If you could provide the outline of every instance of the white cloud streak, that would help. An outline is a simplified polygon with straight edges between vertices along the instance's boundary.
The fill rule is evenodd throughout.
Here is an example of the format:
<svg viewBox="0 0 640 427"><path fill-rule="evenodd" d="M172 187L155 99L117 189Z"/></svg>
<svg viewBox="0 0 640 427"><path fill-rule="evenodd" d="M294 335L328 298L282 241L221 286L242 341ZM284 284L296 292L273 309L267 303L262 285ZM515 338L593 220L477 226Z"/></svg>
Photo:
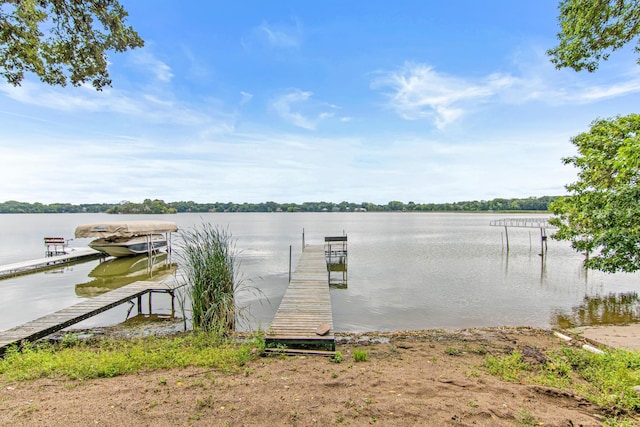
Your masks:
<svg viewBox="0 0 640 427"><path fill-rule="evenodd" d="M253 94L243 91L240 92L241 97L240 104L241 106L246 104L250 102L253 97Z"/></svg>
<svg viewBox="0 0 640 427"><path fill-rule="evenodd" d="M511 77L494 74L477 83L436 72L432 67L424 64L405 63L401 69L381 75L372 81L372 89L391 88L387 94L389 98L389 104L403 119L412 120L428 118L433 119L437 127L441 129L463 116L466 110L471 104L484 101L492 96L498 91L514 83Z"/></svg>
<svg viewBox="0 0 640 427"><path fill-rule="evenodd" d="M153 75L159 81L165 83L169 83L172 79L174 75L171 70L170 66L157 58L146 49L137 50L132 53L133 62L142 67Z"/></svg>
<svg viewBox="0 0 640 427"><path fill-rule="evenodd" d="M20 103L54 110L59 112L78 113L113 113L155 122L184 125L204 124L214 122L233 122L233 114L221 112L213 105L200 105L197 110L177 100L170 95L146 92L129 92L108 88L98 93L92 87L67 88L58 88L23 80L21 87L15 87L5 83L0 83L0 93ZM208 107L214 111L207 111Z"/></svg>
<svg viewBox="0 0 640 427"><path fill-rule="evenodd" d="M524 71L521 76L501 73L494 73L482 78L475 79L438 72L427 64L406 63L397 70L379 73L371 82L371 89L383 91L388 98L388 106L405 120L413 120L426 119L431 121L441 130L473 111L480 109L482 105L490 103L501 103L507 105L521 104L532 101L542 102L551 105L564 105L587 104L629 95L640 92L640 75L636 72L626 76L624 82L619 79L614 83L600 82L593 79L584 79L574 74L562 73L554 70L544 57L538 65L521 67Z"/></svg>
<svg viewBox="0 0 640 427"><path fill-rule="evenodd" d="M300 22L296 19L293 25L276 25L263 22L257 29L260 34L266 39L270 46L277 48L298 48L301 44L301 35L302 31Z"/></svg>
<svg viewBox="0 0 640 427"><path fill-rule="evenodd" d="M316 130L319 124L323 121L334 116L334 112L321 110L332 107L312 100L313 93L308 91L304 91L297 89L292 89L272 100L272 107L279 116L288 122L298 127L309 130Z"/></svg>

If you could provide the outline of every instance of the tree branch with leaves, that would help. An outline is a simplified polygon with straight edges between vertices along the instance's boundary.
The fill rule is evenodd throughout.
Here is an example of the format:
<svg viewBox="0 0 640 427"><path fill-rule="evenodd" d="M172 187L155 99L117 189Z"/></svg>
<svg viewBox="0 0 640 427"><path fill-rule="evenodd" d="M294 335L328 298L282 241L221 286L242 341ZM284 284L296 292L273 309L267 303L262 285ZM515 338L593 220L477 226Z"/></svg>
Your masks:
<svg viewBox="0 0 640 427"><path fill-rule="evenodd" d="M107 51L121 52L143 46L144 42L132 27L126 25L127 13L117 0L0 0L0 75L9 83L16 86L21 84L27 72L35 73L46 84L65 86L68 82L77 87L89 81L98 90L111 85L111 81L107 68Z"/></svg>
<svg viewBox="0 0 640 427"><path fill-rule="evenodd" d="M546 51L557 68L570 67L577 71L586 70L592 72L596 70L600 62L608 59L611 53L621 48L628 43L635 40L636 44L635 50L640 54L640 0L563 0L559 5L560 13L558 19L561 29L558 34L559 44L554 48Z"/></svg>
<svg viewBox="0 0 640 427"><path fill-rule="evenodd" d="M570 194L555 201L549 208L558 216L550 221L560 229L553 236L557 239L570 241L573 248L587 254L586 267L607 272L633 272L640 269L640 114L632 114L610 119L600 119L593 122L590 131L578 135L571 140L578 150L578 155L562 159L566 163L578 168L578 180L566 186Z"/></svg>

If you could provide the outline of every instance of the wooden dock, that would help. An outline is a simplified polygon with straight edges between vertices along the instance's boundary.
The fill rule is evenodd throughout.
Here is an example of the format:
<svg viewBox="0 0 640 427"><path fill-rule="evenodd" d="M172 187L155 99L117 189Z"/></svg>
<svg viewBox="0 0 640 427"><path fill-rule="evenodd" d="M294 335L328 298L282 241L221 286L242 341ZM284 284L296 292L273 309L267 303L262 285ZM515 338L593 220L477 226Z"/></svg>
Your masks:
<svg viewBox="0 0 640 427"><path fill-rule="evenodd" d="M333 328L332 313L327 267L324 246L306 246L303 252L271 325L265 336L267 348L320 349L328 351L335 351L335 340Z"/></svg>
<svg viewBox="0 0 640 427"><path fill-rule="evenodd" d="M173 302L174 289L166 283L147 281L138 281L82 302L11 329L0 332L0 356L12 345L20 345L25 342L31 342L61 330L86 319L106 311L121 304L137 299L139 313L142 312L142 295L149 294L149 313L152 309L151 295L156 292L169 293L172 297L172 312L174 311Z"/></svg>
<svg viewBox="0 0 640 427"><path fill-rule="evenodd" d="M69 264L86 260L98 258L105 255L97 251L88 247L66 247L66 253L58 255L9 264L0 266L0 279L26 274L38 272L59 266L63 264Z"/></svg>

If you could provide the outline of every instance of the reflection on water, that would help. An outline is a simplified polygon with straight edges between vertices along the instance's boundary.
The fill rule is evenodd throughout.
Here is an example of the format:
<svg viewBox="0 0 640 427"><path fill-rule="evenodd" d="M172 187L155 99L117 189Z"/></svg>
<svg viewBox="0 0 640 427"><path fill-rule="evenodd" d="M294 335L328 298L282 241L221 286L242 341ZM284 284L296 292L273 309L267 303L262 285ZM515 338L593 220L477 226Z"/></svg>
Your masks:
<svg viewBox="0 0 640 427"><path fill-rule="evenodd" d="M337 261L333 260L334 262L327 264L328 276L328 281L330 288L335 289L347 289L348 285L348 265L346 261L346 256Z"/></svg>
<svg viewBox="0 0 640 427"><path fill-rule="evenodd" d="M94 279L86 283L76 284L75 289L76 295L83 298L90 298L138 281L146 280L160 274L164 274L174 272L177 268L177 264L167 264L167 253L162 253L151 257L151 263L147 255L109 259L109 260L99 263L87 276Z"/></svg>
<svg viewBox="0 0 640 427"><path fill-rule="evenodd" d="M554 325L563 328L568 328L580 326L585 326L611 324L619 324L632 323L640 321L640 298L636 292L625 292L627 293L609 294L605 296L585 296L581 304L571 309L571 314L561 313L556 313L553 320Z"/></svg>
<svg viewBox="0 0 640 427"><path fill-rule="evenodd" d="M237 241L241 279L261 292L238 294L238 302L251 316L250 327L267 329L287 287L290 247L293 247L292 266L296 267L301 252L302 230L306 230L306 243L313 245L325 244L324 237L349 232L348 287L330 289L335 331L361 332L375 330L487 327L492 326L529 326L548 327L560 321L582 323L626 321L637 318L635 303L629 306L630 316L579 315L577 306L598 313L584 303L596 304L601 295L619 295L637 291L640 274L584 272L582 255L577 253L565 242L549 241L543 258L537 236L525 229L509 230L510 252L505 256L499 229L489 226L489 221L505 217L501 214L391 213L219 213L177 214L170 217L183 230L208 222L228 228ZM138 280L148 280L144 274L134 279L136 266L127 266L117 273L98 273L105 268L119 270L120 261L101 264L94 260L68 266L53 273L38 273L0 281L0 330L7 329L75 304L84 298ZM42 257L42 238L47 235L71 236L78 223L104 222L112 218L105 214L42 214L37 215L3 214L0 219L0 265ZM126 318L127 305L122 305L86 321L77 328L117 324ZM160 295L154 297L154 312L170 312L171 298ZM72 246L86 246L90 239L74 239ZM602 301L600 311L615 312L607 301ZM118 220L140 220L138 215L122 215ZM152 215L144 218L167 220L166 216ZM336 279L342 276L343 271L331 271ZM154 270L154 281L161 275Z"/></svg>

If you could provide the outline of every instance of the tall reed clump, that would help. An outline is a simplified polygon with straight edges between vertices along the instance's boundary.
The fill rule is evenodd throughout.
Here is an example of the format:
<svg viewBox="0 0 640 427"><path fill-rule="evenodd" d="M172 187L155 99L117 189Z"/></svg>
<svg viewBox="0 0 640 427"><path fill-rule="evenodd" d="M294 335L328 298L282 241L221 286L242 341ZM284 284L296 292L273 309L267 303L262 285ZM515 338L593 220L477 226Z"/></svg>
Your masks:
<svg viewBox="0 0 640 427"><path fill-rule="evenodd" d="M236 318L235 292L239 284L236 278L236 262L235 243L229 231L204 222L199 228L196 227L180 232L181 241L179 255L183 276L191 306L193 327L221 336L234 330Z"/></svg>

